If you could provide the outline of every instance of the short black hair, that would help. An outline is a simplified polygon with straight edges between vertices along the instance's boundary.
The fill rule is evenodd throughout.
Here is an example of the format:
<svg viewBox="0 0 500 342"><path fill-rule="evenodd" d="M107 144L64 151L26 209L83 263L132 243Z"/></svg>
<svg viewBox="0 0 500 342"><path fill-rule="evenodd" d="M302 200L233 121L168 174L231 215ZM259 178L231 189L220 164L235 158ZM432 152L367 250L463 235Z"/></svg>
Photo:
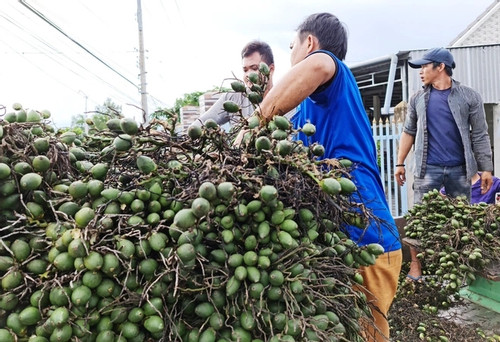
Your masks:
<svg viewBox="0 0 500 342"><path fill-rule="evenodd" d="M341 22L335 15L328 13L316 13L307 17L301 25L297 29L301 43L310 33L317 38L321 49L332 52L335 56L341 60L344 60L347 52L347 28L345 24Z"/></svg>
<svg viewBox="0 0 500 342"><path fill-rule="evenodd" d="M262 61L269 65L274 64L274 59L272 50L270 46L266 43L258 40L255 40L250 42L245 45L241 52L241 57L242 59L251 55L257 51L262 57Z"/></svg>
<svg viewBox="0 0 500 342"><path fill-rule="evenodd" d="M445 71L447 75L451 77L453 74L452 68L446 65L445 66ZM439 67L441 63L442 62L432 62L433 66L433 69Z"/></svg>

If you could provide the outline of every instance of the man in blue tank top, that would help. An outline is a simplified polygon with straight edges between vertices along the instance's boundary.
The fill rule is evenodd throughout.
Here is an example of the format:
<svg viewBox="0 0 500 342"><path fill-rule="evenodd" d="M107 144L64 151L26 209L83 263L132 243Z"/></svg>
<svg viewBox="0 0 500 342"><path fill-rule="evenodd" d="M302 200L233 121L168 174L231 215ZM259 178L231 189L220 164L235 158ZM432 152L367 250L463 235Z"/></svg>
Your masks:
<svg viewBox="0 0 500 342"><path fill-rule="evenodd" d="M283 115L298 105L296 114L292 119L295 128L301 127L308 121L316 126L316 133L309 139L302 135L298 135L305 145L316 142L323 145L325 149L324 158L346 158L352 161L355 167L351 174L359 192L353 199L366 205L378 219L373 219L365 230L351 226L343 227L352 239L361 246L374 242L381 244L385 249L385 254L378 257L375 265L361 268L368 299L376 305L379 310L372 310L377 332L371 331L367 332L367 341L389 341L389 327L386 316L396 292L402 259L401 247L399 235L385 198L377 164L376 149L370 126L355 79L347 66L342 61L347 53L347 36L345 26L334 15L327 13L317 13L309 16L298 28L296 37L291 46L291 69L270 91L260 106L260 115L269 121L275 115Z"/></svg>

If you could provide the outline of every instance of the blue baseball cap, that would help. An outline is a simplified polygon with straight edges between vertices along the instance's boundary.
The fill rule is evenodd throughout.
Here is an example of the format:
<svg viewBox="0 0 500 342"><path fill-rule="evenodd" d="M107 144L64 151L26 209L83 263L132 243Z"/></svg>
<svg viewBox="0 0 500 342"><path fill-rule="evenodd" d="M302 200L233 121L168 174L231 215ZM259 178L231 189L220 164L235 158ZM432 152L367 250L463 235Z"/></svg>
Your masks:
<svg viewBox="0 0 500 342"><path fill-rule="evenodd" d="M411 68L419 68L423 65L434 62L443 63L447 66L451 68L455 68L455 63L452 54L447 50L443 48L434 48L426 51L422 58L412 61L408 62Z"/></svg>

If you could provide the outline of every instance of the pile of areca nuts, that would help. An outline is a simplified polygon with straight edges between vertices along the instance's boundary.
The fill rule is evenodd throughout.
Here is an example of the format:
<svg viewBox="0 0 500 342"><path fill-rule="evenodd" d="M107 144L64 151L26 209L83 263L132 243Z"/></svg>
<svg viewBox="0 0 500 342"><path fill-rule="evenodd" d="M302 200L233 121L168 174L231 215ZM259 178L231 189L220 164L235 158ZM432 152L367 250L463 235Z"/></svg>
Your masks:
<svg viewBox="0 0 500 342"><path fill-rule="evenodd" d="M442 303L437 303L430 309L435 310L441 307L447 307L454 298L449 295L456 295L462 287L476 280L476 276L482 276L486 278L498 276L498 271L493 269L500 259L500 206L483 203L470 204L465 197L453 198L443 196L437 189L424 195L422 203L416 205L406 214L407 223L405 230L405 235L420 242L417 256L421 261L424 274L428 280L426 283L434 287L442 296L447 297Z"/></svg>
<svg viewBox="0 0 500 342"><path fill-rule="evenodd" d="M277 117L265 125L256 117L241 120L238 128L227 133L211 120L200 127L191 127L184 133L172 134L177 131L160 120L140 126L131 118L110 118L104 131L91 127L89 133L79 135L70 130L64 132L51 129L48 111L27 110L17 103L0 115L0 341L59 342L73 341L122 342L164 341L364 341L361 325L371 323L371 308L360 288L364 282L358 266L372 264L384 250L378 243L359 248L340 228L347 223L363 228L372 215L349 198L356 188L350 177L351 162L347 160L319 160L324 151L322 145L305 146L292 138L296 132L285 117ZM262 64L260 77L250 89L237 79L231 86L256 104L260 101L267 67ZM240 128L247 132L241 143L235 146L234 141ZM225 106L237 116L241 112L235 103L227 102ZM314 133L315 126L308 124L300 129L307 134Z"/></svg>
<svg viewBox="0 0 500 342"><path fill-rule="evenodd" d="M482 284L493 284L498 278L498 263L500 259L500 244L499 240L500 206L484 203L470 204L465 197L454 198L446 197L436 190L426 193L421 203L415 205L406 215L405 236L416 241L417 257L421 262L423 278L419 281L409 281L405 279L408 269L407 265L403 265L398 292L389 313L389 321L391 328L391 335L395 341L462 341L475 342L500 340L498 329L491 329L492 325L479 324L477 320L463 320L473 312L484 312L471 309L469 301L464 299L469 297L468 293L482 293L476 296L484 303L494 303L493 298L490 302L486 297L495 294L488 288L481 288ZM468 285L473 285L470 291L466 290Z"/></svg>

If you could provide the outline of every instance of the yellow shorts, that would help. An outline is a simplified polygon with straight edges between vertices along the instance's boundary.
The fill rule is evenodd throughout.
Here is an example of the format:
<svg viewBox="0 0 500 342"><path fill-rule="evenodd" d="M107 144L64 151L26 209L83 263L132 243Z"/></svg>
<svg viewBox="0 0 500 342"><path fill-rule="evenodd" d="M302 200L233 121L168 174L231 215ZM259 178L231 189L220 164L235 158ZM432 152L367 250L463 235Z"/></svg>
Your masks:
<svg viewBox="0 0 500 342"><path fill-rule="evenodd" d="M375 265L359 267L364 280L364 289L360 288L367 295L367 301L377 308L372 309L372 312L376 329L371 328L367 328L366 334L367 341L375 341L380 342L385 341L389 341L389 325L387 319L387 314L394 298L396 294L402 262L402 250L400 250L384 253L377 258Z"/></svg>

